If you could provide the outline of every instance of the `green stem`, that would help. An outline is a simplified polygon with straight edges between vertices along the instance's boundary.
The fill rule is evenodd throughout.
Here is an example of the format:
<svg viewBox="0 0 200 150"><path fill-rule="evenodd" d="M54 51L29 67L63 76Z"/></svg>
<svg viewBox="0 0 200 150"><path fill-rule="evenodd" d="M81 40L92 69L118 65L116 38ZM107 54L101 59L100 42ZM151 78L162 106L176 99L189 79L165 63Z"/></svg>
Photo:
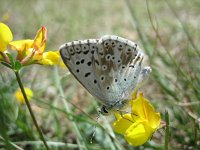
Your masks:
<svg viewBox="0 0 200 150"><path fill-rule="evenodd" d="M166 126L165 129L165 150L168 150L169 140L169 115L167 111L166 110L165 115Z"/></svg>
<svg viewBox="0 0 200 150"><path fill-rule="evenodd" d="M25 150L23 149L15 144L15 143L9 141L1 136L0 135L0 140L1 140L6 143L6 146L8 144L12 146L13 147L6 147L9 149L15 148L17 150Z"/></svg>
<svg viewBox="0 0 200 150"><path fill-rule="evenodd" d="M35 117L29 102L26 94L22 83L20 78L19 73L18 71L15 71L16 78L19 85L22 93L25 100L25 102L27 106L29 111L34 124L40 136L40 137L44 144L47 150L49 150L49 148L44 138L42 131L38 125L38 124Z"/></svg>
<svg viewBox="0 0 200 150"><path fill-rule="evenodd" d="M60 78L58 74L58 71L56 66L55 69L55 74L56 84L58 88L60 94L62 98L61 99L64 105L65 110L67 113L71 113L71 110L68 104L63 97L65 97L64 92L61 85ZM87 143L86 143L84 138L83 138L79 129L75 121L73 121L72 124L73 128L76 133L77 137L77 144L80 146L79 149L82 149L81 147L81 143L82 144L84 148L83 149L86 150L88 149ZM69 119L73 120L73 116L69 116Z"/></svg>

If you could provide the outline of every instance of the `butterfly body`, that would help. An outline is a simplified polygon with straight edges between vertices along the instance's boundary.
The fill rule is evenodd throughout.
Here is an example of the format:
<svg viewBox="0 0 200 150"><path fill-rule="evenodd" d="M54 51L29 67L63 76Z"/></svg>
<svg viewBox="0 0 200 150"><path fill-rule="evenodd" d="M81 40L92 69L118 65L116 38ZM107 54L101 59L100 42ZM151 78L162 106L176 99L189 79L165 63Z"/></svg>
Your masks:
<svg viewBox="0 0 200 150"><path fill-rule="evenodd" d="M147 77L151 70L150 67L142 67L143 55L139 47L135 43L131 41L117 36L111 35L105 35L99 39L95 39L81 40L70 42L63 44L60 48L60 53L63 61L70 71L79 82L94 96L103 104L102 111L107 112L111 110L121 110L127 103L132 97L132 92L137 89L141 82Z"/></svg>

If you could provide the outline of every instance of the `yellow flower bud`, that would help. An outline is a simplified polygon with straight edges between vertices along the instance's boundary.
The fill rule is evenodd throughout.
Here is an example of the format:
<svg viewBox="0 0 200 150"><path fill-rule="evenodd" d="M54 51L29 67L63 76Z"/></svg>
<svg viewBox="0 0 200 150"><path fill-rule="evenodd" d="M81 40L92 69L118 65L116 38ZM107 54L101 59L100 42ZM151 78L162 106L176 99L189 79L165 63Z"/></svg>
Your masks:
<svg viewBox="0 0 200 150"><path fill-rule="evenodd" d="M21 104L25 104L25 100L23 95L21 91L21 89L18 89L15 93L15 97L17 101ZM33 93L31 89L27 88L24 88L26 94L29 101L33 96Z"/></svg>

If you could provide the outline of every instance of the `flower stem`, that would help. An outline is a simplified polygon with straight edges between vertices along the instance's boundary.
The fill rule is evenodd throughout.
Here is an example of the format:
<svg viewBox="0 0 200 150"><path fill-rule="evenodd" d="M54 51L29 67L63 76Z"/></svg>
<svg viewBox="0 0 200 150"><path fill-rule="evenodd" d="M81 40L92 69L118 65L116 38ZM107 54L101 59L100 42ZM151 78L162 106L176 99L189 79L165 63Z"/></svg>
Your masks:
<svg viewBox="0 0 200 150"><path fill-rule="evenodd" d="M165 120L166 124L165 131L165 150L168 150L169 140L169 115L167 111L165 113Z"/></svg>
<svg viewBox="0 0 200 150"><path fill-rule="evenodd" d="M47 150L49 150L49 148L44 138L42 131L38 125L38 124L35 117L29 102L26 94L22 83L20 78L19 73L18 71L15 71L16 78L22 93L25 100L25 102L27 106L29 111L34 124L40 136L40 137L44 144Z"/></svg>

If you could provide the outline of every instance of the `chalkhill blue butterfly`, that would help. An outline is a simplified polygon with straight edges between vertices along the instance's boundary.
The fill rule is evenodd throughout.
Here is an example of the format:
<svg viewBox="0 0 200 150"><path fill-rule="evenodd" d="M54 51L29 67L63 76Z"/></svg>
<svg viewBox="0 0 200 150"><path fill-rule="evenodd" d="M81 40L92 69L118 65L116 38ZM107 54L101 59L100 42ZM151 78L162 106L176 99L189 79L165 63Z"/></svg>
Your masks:
<svg viewBox="0 0 200 150"><path fill-rule="evenodd" d="M71 42L64 44L60 47L60 53L63 61L69 70L80 83L94 96L102 103L102 107L100 113L106 115L113 111L118 110L122 110L126 105L132 98L133 91L137 90L140 85L144 79L148 77L148 76L151 71L151 67L142 67L143 58L143 54L141 50L137 44L127 39L113 35L105 35L99 39L95 39L79 40Z"/></svg>

